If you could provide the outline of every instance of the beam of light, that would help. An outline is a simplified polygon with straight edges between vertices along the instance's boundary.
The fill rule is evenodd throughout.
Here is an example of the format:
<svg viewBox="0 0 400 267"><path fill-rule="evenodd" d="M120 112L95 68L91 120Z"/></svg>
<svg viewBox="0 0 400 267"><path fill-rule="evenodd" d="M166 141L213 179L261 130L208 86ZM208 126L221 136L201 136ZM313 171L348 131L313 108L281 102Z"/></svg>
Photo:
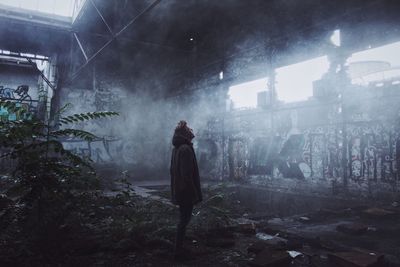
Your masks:
<svg viewBox="0 0 400 267"><path fill-rule="evenodd" d="M276 69L276 92L279 100L283 101L287 103L306 100L313 95L313 82L322 78L323 74L327 72L329 68L329 61L327 56L320 57L283 67Z"/></svg>
<svg viewBox="0 0 400 267"><path fill-rule="evenodd" d="M0 4L12 7L19 8L27 10L37 11L49 14L59 15L61 16L70 17L72 16L74 3L77 0L0 0Z"/></svg>
<svg viewBox="0 0 400 267"><path fill-rule="evenodd" d="M231 101L233 102L234 108L238 109L243 108L257 108L257 94L262 91L266 91L268 86L268 78L259 79L230 87L228 93Z"/></svg>

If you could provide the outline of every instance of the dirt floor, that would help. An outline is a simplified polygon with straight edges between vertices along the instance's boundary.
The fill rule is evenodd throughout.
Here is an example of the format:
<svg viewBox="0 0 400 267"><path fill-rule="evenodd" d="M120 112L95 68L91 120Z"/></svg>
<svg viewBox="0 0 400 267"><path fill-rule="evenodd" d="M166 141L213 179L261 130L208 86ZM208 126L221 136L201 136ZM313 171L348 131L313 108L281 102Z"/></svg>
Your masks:
<svg viewBox="0 0 400 267"><path fill-rule="evenodd" d="M396 203L381 204L377 207L365 206L354 206L323 209L287 216L281 216L249 206L244 205L239 193L240 186L229 184L207 184L204 189L204 202L193 210L193 217L188 229L185 245L196 258L190 261L182 262L175 262L172 257L178 210L168 202L169 194L168 186L134 186L115 192L92 192L80 196L80 207L67 215L62 223L53 229L41 229L42 233L35 236L21 236L20 230L11 223L11 213L2 213L0 219L2 226L0 249L0 266L313 266L317 267L330 266L399 266L400 258L400 206Z"/></svg>

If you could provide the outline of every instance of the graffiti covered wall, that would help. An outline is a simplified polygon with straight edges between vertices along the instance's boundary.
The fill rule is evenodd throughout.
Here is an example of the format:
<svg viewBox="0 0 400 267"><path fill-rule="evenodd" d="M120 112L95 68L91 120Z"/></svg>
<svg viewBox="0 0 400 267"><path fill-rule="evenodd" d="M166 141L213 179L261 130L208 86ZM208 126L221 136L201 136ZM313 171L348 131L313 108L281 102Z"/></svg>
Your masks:
<svg viewBox="0 0 400 267"><path fill-rule="evenodd" d="M26 112L35 113L38 107L39 91L38 81L39 75L32 68L11 66L5 65L0 65L0 99L2 100L16 102L18 106L25 110ZM1 107L0 110L0 120L17 120L26 118L26 115L21 115L24 113L10 113L7 108Z"/></svg>
<svg viewBox="0 0 400 267"><path fill-rule="evenodd" d="M337 103L327 103L310 100L294 105L282 104L273 110L269 109L256 109L248 111L239 111L227 112L222 115L224 126L222 131L214 131L210 138L224 155L218 154L217 158L226 158L214 169L223 172L222 177L235 181L251 181L268 185L282 186L288 180L287 186L303 184L306 191L320 191L324 188L330 192L339 190L344 193L344 188L355 190L360 194L373 195L379 190L383 192L397 192L399 179L398 171L400 160L400 109L397 104L400 99L400 95L391 93L389 98L385 90L394 91L390 86L379 91L374 88L364 88L363 94L355 89L349 93L340 110ZM311 190L311 185L319 186Z"/></svg>
<svg viewBox="0 0 400 267"><path fill-rule="evenodd" d="M70 113L107 110L120 111L122 115L110 121L93 121L76 126L96 133L99 139L91 143L66 140L64 145L76 153L90 158L100 165L111 165L130 170L139 177L155 179L168 179L168 169L170 157L172 132L178 120L186 119L195 131L196 137L194 141L202 178L245 182L250 181L277 186L303 186L305 190L312 191L310 185L316 186L315 191L328 190L323 192L345 192L344 188L352 188L368 194L381 187L385 190L397 189L400 145L398 141L400 107L396 105L400 97L395 95L387 96L389 88L379 90L350 88L345 100L339 110L339 102L325 102L321 100L312 99L294 104L281 103L273 109L260 109L237 111L225 111L224 103L226 90L217 86L212 87L208 94L198 90L189 96L181 96L166 99L162 98L156 99L138 94L130 94L128 89L114 79L112 83L99 85L94 89L75 89L65 90L64 103L70 102L74 105Z"/></svg>
<svg viewBox="0 0 400 267"><path fill-rule="evenodd" d="M89 158L99 166L114 166L116 171L121 170L129 170L132 176L143 178L163 174L162 179L168 174L167 169L169 162L170 137L167 133L165 125L168 121L165 115L160 109L168 108L166 104L162 107L144 97L140 97L136 94L130 94L128 89L117 79L110 82L99 82L95 89L67 89L63 91L62 104L70 103L71 107L65 115L88 112L101 111L114 111L119 112L120 116L109 119L101 119L78 123L74 127L94 133L99 138L92 142L82 142L75 140L64 140L64 146L79 155Z"/></svg>

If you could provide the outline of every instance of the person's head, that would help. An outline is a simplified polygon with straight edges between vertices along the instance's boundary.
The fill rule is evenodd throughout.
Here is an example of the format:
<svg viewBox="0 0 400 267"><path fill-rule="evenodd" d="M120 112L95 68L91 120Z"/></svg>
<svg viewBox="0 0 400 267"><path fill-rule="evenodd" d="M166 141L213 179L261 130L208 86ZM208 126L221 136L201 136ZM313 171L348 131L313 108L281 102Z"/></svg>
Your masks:
<svg viewBox="0 0 400 267"><path fill-rule="evenodd" d="M189 127L188 126L186 121L182 120L180 121L179 121L175 129L175 134L179 134L180 135L186 139L190 141L196 136L193 134L193 130Z"/></svg>

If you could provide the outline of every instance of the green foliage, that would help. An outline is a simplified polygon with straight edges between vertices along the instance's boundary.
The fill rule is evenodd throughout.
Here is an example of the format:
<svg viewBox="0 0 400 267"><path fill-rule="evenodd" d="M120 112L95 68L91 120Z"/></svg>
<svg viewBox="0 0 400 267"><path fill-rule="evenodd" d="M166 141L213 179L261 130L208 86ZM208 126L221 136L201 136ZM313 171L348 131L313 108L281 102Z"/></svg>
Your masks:
<svg viewBox="0 0 400 267"><path fill-rule="evenodd" d="M0 101L0 106L5 108L9 110L10 112L14 112L14 113L19 111L20 109L17 104L17 102L7 101Z"/></svg>
<svg viewBox="0 0 400 267"><path fill-rule="evenodd" d="M93 134L89 132L81 130L73 129L64 129L62 130L53 131L49 134L53 137L70 136L74 137L79 138L86 141L92 141L96 139L97 137Z"/></svg>
<svg viewBox="0 0 400 267"><path fill-rule="evenodd" d="M59 125L74 123L86 121L87 120L105 118L107 117L119 115L119 113L115 112L87 112L89 113L84 113L71 115L66 117L61 117L60 119L60 123Z"/></svg>
<svg viewBox="0 0 400 267"><path fill-rule="evenodd" d="M62 144L61 137L66 137L79 140L92 141L98 138L93 134L86 131L69 128L63 129L58 129L50 125L57 126L96 119L111 117L119 114L115 112L91 112L66 116L59 119L60 124L49 123L47 124L33 117L29 120L7 121L0 122L0 137L1 157L7 157L13 160L16 164L12 175L15 182L13 187L6 193L17 202L25 206L32 211L36 211L38 220L42 222L37 225L43 226L46 207L50 208L60 216L71 201L71 196L78 190L86 190L95 187L98 183L97 178L88 160L80 157L65 149ZM4 107L13 112L19 112L22 110L15 103L8 101L0 101L0 106ZM68 106L64 106L57 114L61 114ZM53 209L57 202L61 209Z"/></svg>

